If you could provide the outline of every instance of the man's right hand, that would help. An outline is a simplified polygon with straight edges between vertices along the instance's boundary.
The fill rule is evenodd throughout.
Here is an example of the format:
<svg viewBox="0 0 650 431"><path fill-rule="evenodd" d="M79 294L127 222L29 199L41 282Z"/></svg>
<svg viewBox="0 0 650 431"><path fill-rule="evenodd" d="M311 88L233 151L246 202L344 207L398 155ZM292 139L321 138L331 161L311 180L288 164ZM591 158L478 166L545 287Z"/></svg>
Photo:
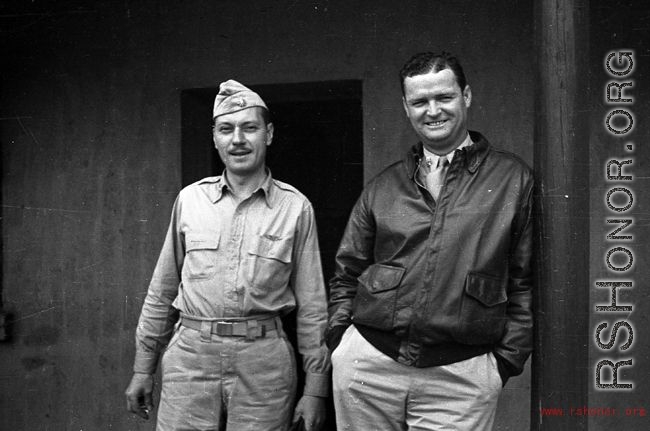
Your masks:
<svg viewBox="0 0 650 431"><path fill-rule="evenodd" d="M153 409L153 395L152 397L154 382L152 374L138 373L134 373L130 383L125 392L127 403L127 410L145 419L149 419L149 414Z"/></svg>

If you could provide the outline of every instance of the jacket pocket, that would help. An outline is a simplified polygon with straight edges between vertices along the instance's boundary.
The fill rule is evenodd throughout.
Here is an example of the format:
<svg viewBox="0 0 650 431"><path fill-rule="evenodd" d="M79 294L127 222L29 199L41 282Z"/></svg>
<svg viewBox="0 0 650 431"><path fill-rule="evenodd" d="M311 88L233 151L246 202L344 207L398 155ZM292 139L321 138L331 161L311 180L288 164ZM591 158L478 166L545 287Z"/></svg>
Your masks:
<svg viewBox="0 0 650 431"><path fill-rule="evenodd" d="M188 232L185 236L185 246L186 252L182 270L184 275L189 279L204 279L211 278L216 274L217 260L217 251L219 247L220 237L220 232Z"/></svg>
<svg viewBox="0 0 650 431"><path fill-rule="evenodd" d="M506 280L499 277L476 273L469 273L466 278L460 312L458 330L456 334L457 341L468 344L492 344L499 341L503 333L507 319L506 312L507 303Z"/></svg>
<svg viewBox="0 0 650 431"><path fill-rule="evenodd" d="M276 289L288 284L291 271L291 266L293 247L293 237L288 235L274 235L266 233L255 235L248 248L248 277L252 286L259 291L266 291L270 289Z"/></svg>
<svg viewBox="0 0 650 431"><path fill-rule="evenodd" d="M404 268L391 266L380 264L375 264L368 267L358 278L358 288L357 295L355 296L353 313L355 322L378 329L385 330L389 330L393 329L395 308L399 286L405 271Z"/></svg>

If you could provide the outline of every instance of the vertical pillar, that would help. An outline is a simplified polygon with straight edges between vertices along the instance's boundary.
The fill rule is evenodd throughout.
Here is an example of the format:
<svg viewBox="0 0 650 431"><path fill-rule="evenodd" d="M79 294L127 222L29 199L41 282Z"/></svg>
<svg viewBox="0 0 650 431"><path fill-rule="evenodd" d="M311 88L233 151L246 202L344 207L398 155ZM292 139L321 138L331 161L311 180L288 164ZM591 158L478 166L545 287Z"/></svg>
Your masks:
<svg viewBox="0 0 650 431"><path fill-rule="evenodd" d="M533 366L531 430L574 431L587 428L587 417L570 416L570 408L587 406L588 388L589 261L589 167L588 26L588 2L584 0L536 0L534 13L535 27L535 107L534 162L537 183L536 288L536 335ZM551 414L544 414L543 409L554 409Z"/></svg>

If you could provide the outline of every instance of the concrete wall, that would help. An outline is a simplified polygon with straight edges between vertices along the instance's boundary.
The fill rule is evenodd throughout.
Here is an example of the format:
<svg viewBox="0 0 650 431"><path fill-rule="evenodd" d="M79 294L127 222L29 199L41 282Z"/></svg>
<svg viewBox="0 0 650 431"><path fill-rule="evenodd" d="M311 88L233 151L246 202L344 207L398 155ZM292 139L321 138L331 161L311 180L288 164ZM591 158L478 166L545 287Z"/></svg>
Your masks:
<svg viewBox="0 0 650 431"><path fill-rule="evenodd" d="M495 143L532 161L532 6L521 2L353 1L192 1L180 2L31 2L17 7L3 6L1 19L3 63L0 112L2 132L2 307L12 315L11 340L0 344L0 430L145 430L153 427L125 413L123 391L130 378L135 324L167 224L172 201L180 186L180 90L186 88L213 87L231 76L249 85L344 79L363 79L364 145L366 180L398 156L415 138L403 114L397 72L406 59L417 51L446 49L461 55L474 96L470 122ZM497 430L521 430L529 427L529 371L525 376L512 380L505 389L499 413Z"/></svg>

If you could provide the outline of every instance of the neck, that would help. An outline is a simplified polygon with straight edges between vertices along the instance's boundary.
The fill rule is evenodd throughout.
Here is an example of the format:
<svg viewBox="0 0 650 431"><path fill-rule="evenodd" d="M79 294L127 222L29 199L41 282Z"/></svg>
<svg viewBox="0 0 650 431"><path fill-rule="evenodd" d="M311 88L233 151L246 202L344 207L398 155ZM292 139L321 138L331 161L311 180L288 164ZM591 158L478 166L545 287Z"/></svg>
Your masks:
<svg viewBox="0 0 650 431"><path fill-rule="evenodd" d="M245 199L255 192L260 185L264 180L266 176L265 168L249 175L242 175L234 173L230 171L226 171L227 179L232 192L237 199L237 200L241 200Z"/></svg>

